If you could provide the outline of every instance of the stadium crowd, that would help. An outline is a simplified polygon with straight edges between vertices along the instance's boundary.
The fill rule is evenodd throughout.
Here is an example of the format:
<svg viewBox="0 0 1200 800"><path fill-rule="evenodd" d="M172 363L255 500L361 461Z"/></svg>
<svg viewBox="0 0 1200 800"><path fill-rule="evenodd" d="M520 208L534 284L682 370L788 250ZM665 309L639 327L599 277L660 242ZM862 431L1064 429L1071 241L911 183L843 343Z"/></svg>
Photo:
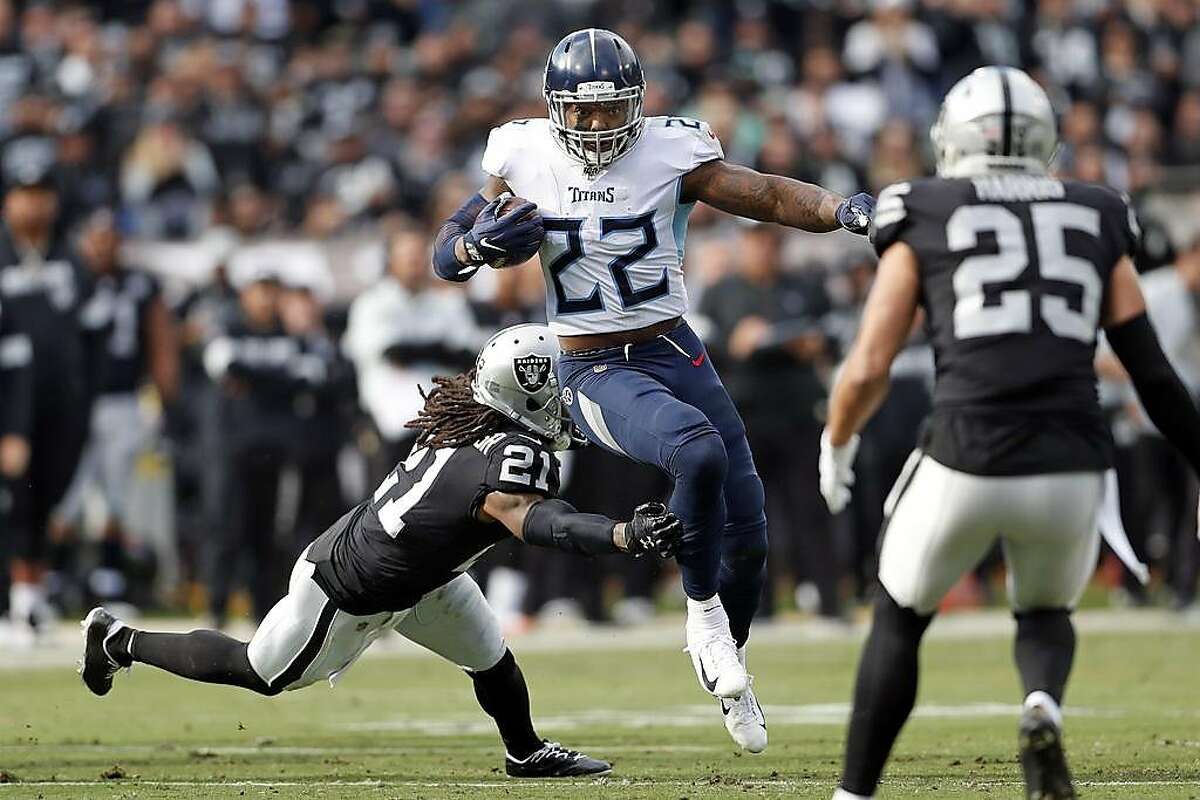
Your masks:
<svg viewBox="0 0 1200 800"><path fill-rule="evenodd" d="M110 0L90 3L0 0L0 176L5 194L0 247L0 467L5 483L0 558L14 630L43 616L42 587L66 609L100 598L204 608L222 623L232 590L244 584L258 616L283 592L286 564L402 456L413 437L407 428L432 374L470 368L476 348L500 326L544 318L542 277L536 264L488 273L465 290L437 282L428 266L432 229L483 181L478 161L490 127L510 119L546 114L540 83L546 54L561 32L594 24L619 30L639 52L649 81L645 113L701 117L713 126L729 159L850 194L930 172L927 132L946 88L985 62L1020 65L1044 83L1061 113L1061 174L1128 191L1143 214L1142 270L1153 318L1179 371L1200 391L1200 270L1195 189L1200 172L1200 10L1191 0L921 0L684 2L349 0ZM848 235L816 238L696 209L686 255L693 318L742 413L768 494L773 599L837 620L870 590L884 497L900 472L929 404L932 356L919 338L902 354L890 399L863 438L854 506L833 520L817 494L816 455L830 375L851 339L875 262L869 248ZM1195 527L1196 488L1181 462L1128 400L1127 379L1101 349L1099 364L1117 443L1125 526L1156 577L1148 591L1117 567L1106 570L1109 586L1131 601L1193 605L1200 563ZM570 606L590 620L637 621L653 613L659 567L648 560L618 564L503 546L480 567L489 595L513 623ZM670 491L663 477L592 448L567 455L564 492L577 506L621 518L641 499ZM985 563L964 600L984 602L997 583Z"/></svg>

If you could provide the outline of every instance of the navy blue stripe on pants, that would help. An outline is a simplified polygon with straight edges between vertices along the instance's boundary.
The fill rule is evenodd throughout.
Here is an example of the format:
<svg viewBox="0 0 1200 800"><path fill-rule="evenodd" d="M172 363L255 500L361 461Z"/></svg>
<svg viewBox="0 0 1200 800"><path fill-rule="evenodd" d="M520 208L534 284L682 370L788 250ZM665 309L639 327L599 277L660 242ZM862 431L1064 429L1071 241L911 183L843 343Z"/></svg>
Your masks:
<svg viewBox="0 0 1200 800"><path fill-rule="evenodd" d="M641 344L583 355L563 354L558 363L558 379L572 417L594 443L633 460L658 466L676 482L670 506L684 523L684 541L678 558L687 595L700 600L719 592L739 645L745 641L763 586L767 548L763 488L756 471L741 418L715 372L697 335L685 324L670 333Z"/></svg>

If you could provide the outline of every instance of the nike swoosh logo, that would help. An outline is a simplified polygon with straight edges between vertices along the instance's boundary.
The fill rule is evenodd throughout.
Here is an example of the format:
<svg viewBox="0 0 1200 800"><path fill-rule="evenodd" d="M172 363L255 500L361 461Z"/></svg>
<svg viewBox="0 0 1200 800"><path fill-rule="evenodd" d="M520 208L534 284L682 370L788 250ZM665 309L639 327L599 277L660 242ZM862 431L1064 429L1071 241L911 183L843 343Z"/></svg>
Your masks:
<svg viewBox="0 0 1200 800"><path fill-rule="evenodd" d="M719 703L723 716L727 716L731 710L732 706L727 706L723 698Z"/></svg>
<svg viewBox="0 0 1200 800"><path fill-rule="evenodd" d="M463 275L468 273L472 273L478 271L479 267L475 265L470 265L459 269L457 275Z"/></svg>
<svg viewBox="0 0 1200 800"><path fill-rule="evenodd" d="M505 252L505 248L495 245L490 242L487 237L483 237L479 239L479 244L480 246L495 250L499 252Z"/></svg>
<svg viewBox="0 0 1200 800"><path fill-rule="evenodd" d="M700 367L704 362L707 354L703 351L700 355L690 360L694 367Z"/></svg>
<svg viewBox="0 0 1200 800"><path fill-rule="evenodd" d="M704 661L700 661L701 680L707 691L713 694L716 684L716 680L710 680L707 675L703 662Z"/></svg>

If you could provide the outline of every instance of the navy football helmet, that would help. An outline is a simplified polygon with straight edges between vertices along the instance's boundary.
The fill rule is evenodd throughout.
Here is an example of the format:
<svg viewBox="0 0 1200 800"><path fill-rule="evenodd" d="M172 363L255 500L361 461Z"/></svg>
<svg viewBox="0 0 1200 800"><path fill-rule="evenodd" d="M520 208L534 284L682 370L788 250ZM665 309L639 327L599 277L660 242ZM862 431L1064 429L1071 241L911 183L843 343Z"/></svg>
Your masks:
<svg viewBox="0 0 1200 800"><path fill-rule="evenodd" d="M596 174L630 150L640 136L644 124L643 109L645 82L639 60L627 42L615 33L601 29L591 28L573 32L562 39L551 52L546 66L544 92L548 106L551 129L556 139L569 156L582 163L590 174ZM624 103L624 115L620 124L607 130L591 131L574 129L567 122L567 106L587 103L607 104Z"/></svg>

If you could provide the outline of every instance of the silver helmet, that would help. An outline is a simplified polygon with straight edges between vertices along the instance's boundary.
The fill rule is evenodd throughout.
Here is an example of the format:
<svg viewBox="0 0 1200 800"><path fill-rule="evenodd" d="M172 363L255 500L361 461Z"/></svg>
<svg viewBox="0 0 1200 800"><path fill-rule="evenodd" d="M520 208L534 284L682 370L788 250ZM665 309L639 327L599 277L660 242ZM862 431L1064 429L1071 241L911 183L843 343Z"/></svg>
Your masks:
<svg viewBox="0 0 1200 800"><path fill-rule="evenodd" d="M472 388L475 401L499 412L540 437L551 442L555 449L567 449L572 443L573 425L562 403L555 370L558 354L556 338L546 325L522 324L503 329L488 340L478 355Z"/></svg>
<svg viewBox="0 0 1200 800"><path fill-rule="evenodd" d="M963 177L982 174L1014 172L1045 173L1057 150L1058 140L1054 112L1045 91L1024 72L1010 67L986 66L977 69L954 85L946 95L937 120L930 131L935 150L938 174L943 177Z"/></svg>

